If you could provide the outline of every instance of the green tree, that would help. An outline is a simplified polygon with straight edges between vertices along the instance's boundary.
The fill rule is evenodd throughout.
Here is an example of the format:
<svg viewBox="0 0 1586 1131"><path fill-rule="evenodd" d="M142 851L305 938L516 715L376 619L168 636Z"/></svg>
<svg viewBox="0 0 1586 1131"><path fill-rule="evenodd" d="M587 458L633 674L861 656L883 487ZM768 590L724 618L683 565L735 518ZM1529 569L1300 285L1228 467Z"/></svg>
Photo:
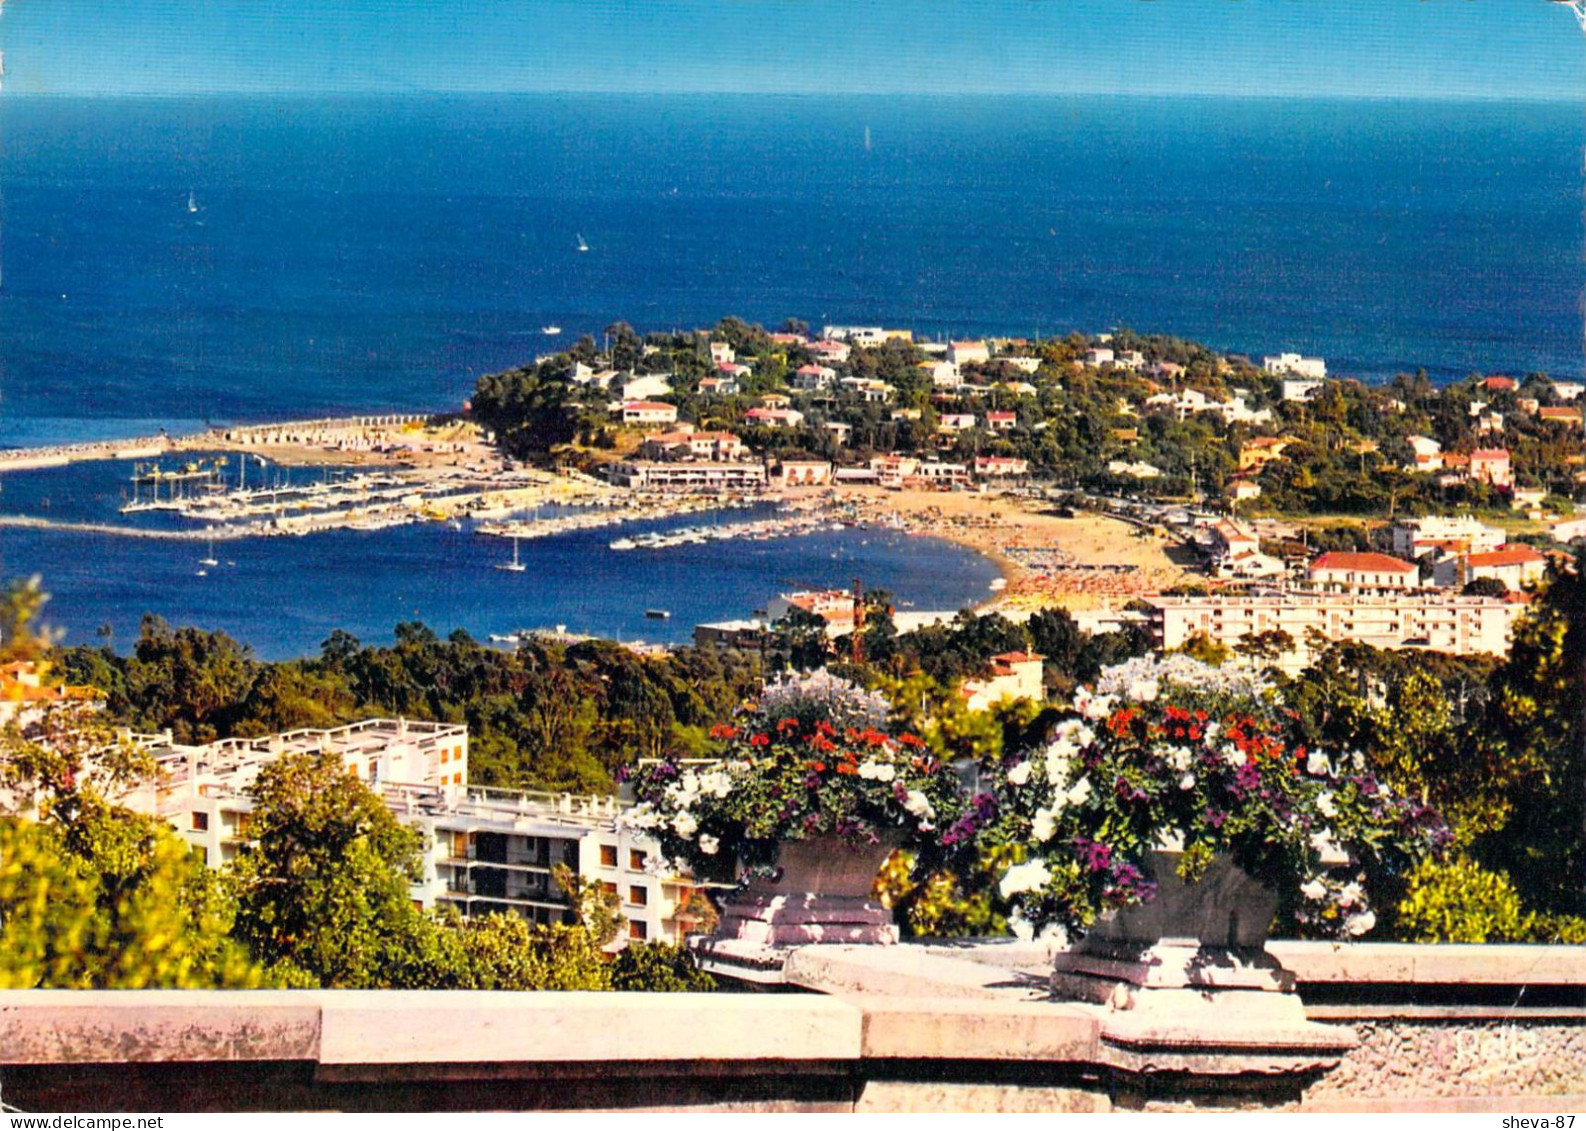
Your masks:
<svg viewBox="0 0 1586 1131"><path fill-rule="evenodd" d="M408 884L416 875L421 844L418 834L402 826L379 797L344 769L339 753L288 755L264 767L249 792L254 806L247 829L251 840L237 861L238 907L236 932L265 963L297 966L324 986L336 988L419 988L431 983L442 960L437 928L411 901Z"/></svg>
<svg viewBox="0 0 1586 1131"><path fill-rule="evenodd" d="M716 988L715 979L699 969L690 952L685 947L658 941L629 943L617 956L611 970L611 988L618 991L641 992L706 992Z"/></svg>

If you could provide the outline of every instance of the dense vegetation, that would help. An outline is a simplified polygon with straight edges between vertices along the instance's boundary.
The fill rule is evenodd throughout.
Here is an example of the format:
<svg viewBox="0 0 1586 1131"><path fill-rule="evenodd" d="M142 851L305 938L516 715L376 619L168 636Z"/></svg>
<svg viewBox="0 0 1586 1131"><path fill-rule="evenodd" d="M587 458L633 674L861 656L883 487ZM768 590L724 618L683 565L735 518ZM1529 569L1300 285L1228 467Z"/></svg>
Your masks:
<svg viewBox="0 0 1586 1131"><path fill-rule="evenodd" d="M317 658L270 663L257 660L248 648L222 633L169 626L157 618L146 618L131 655L81 648L64 651L62 661L72 680L105 690L110 716L141 732L170 729L179 742L201 742L232 735L249 736L381 716L464 723L470 728L470 777L477 783L511 787L599 791L611 788L617 767L666 751L700 749L710 724L724 717L759 686L759 658L735 652L685 649L669 656L641 656L614 643L594 640L567 645L537 638L513 653L486 647L459 630L443 640L419 623L398 625L392 646L367 646L344 632L333 633Z"/></svg>
<svg viewBox="0 0 1586 1131"><path fill-rule="evenodd" d="M895 389L890 404L867 403L858 391L841 388L813 395L788 386L791 373L816 358L805 345L775 343L764 328L729 317L708 331L640 336L623 322L609 328L604 351L590 338L535 365L479 379L472 411L517 456L588 460L592 450L611 446L619 424L606 408L612 393L570 383L573 363L640 374L670 374L680 420L707 428L734 428L754 451L771 456L818 456L855 464L892 451L967 462L978 455L1007 455L1029 460L1032 475L1067 485L1180 498L1195 490L1216 497L1236 472L1243 442L1261 434L1290 440L1282 456L1257 471L1262 497L1241 507L1290 515L1382 516L1431 512L1456 506L1507 512L1508 499L1483 482L1439 485L1437 474L1412 471L1411 435L1431 438L1452 454L1490 446L1510 449L1517 486L1546 489L1549 505L1564 511L1579 490L1581 424L1542 416L1542 409L1564 405L1553 383L1541 374L1528 375L1510 388L1488 388L1479 375L1438 389L1421 372L1375 387L1350 379L1330 380L1308 400L1283 401L1281 380L1243 359L1172 337L1119 330L1107 345L1118 353L1140 351L1147 364L1183 367L1170 376L1081 361L1093 341L1079 334L1009 347L1041 362L1034 374L999 359L963 366L964 389L938 389L919 364L926 355L903 340L855 350L847 362L830 366L842 377L880 378ZM1271 412L1271 421L1259 424L1146 404L1151 396L1190 391L1226 405L1241 397L1250 413ZM709 344L726 341L750 370L732 396L701 393L699 381L713 373ZM772 391L789 396L806 419L799 429L746 427L744 413ZM942 412L975 413L981 426L951 435L937 434ZM1161 476L1144 480L1109 472L1112 462L1151 464ZM983 414L992 410L1017 413L1012 431L989 431ZM840 447L825 426L833 420L853 430Z"/></svg>
<svg viewBox="0 0 1586 1131"><path fill-rule="evenodd" d="M621 767L647 755L710 753L709 725L725 719L758 689L761 667L826 665L889 692L900 719L946 756L991 760L1038 739L1067 692L1108 665L1148 651L1150 641L1138 630L1091 637L1060 609L1039 613L1026 624L964 614L951 623L898 635L891 622L886 593L869 593L863 665L852 667L846 638L830 642L814 623L796 616L779 626L764 654L685 648L669 657L641 657L614 645L531 642L512 654L484 648L460 633L443 640L419 626L403 625L393 646L366 646L337 633L316 659L262 664L225 636L149 622L131 657L84 649L64 654L72 678L106 687L114 720L195 740L231 733L250 734L390 713L466 722L472 730L475 781L553 788L608 788ZM1336 644L1293 679L1274 672L1296 741L1363 753L1381 779L1443 811L1455 832L1454 857L1407 879L1401 915L1385 920L1403 938L1484 940L1585 937L1586 891L1586 750L1582 682L1586 675L1586 594L1578 574L1558 576L1517 627L1513 652L1506 662ZM1002 922L988 887L995 860L982 868L917 887L898 885L896 899L920 931L986 931ZM1051 703L1025 703L991 714L967 712L954 689L966 677L983 674L992 655L1025 648L1043 653ZM1240 650L1248 659L1264 663L1273 649L1257 638ZM1227 659L1226 650L1199 649L1201 659Z"/></svg>

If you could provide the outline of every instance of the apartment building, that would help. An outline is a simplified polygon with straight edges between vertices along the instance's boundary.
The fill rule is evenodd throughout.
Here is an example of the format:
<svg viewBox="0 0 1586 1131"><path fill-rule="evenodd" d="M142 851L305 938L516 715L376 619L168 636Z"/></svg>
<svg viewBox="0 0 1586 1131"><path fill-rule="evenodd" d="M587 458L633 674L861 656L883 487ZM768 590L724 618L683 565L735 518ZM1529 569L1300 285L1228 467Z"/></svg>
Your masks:
<svg viewBox="0 0 1586 1131"><path fill-rule="evenodd" d="M1424 589L1376 595L1334 594L1219 595L1148 598L1150 626L1156 646L1165 651L1181 648L1192 638L1201 634L1220 644L1234 647L1245 637L1279 630L1289 635L1296 647L1286 663L1297 668L1309 661L1313 635L1330 642L1357 641L1383 649L1417 648L1461 655L1482 654L1505 655L1509 647L1509 634L1523 604L1487 597L1463 596L1444 590Z"/></svg>
<svg viewBox="0 0 1586 1131"><path fill-rule="evenodd" d="M706 460L673 462L667 461L627 460L611 464L607 470L609 480L613 485L643 490L675 490L704 492L735 491L751 492L762 490L768 481L764 464Z"/></svg>
<svg viewBox="0 0 1586 1131"><path fill-rule="evenodd" d="M539 923L573 922L573 908L552 877L554 867L564 864L618 896L630 939L679 939L683 930L676 913L693 889L691 882L664 872L656 843L621 826L617 798L484 788L468 784L468 733L465 726L398 719L375 719L326 730L303 730L249 740L234 739L196 746L173 743L170 734L128 736L154 756L159 775L118 800L129 807L165 818L213 868L234 860L247 840L253 804L247 792L263 767L289 753L337 753L349 772L373 788L401 822L420 831L424 845L420 878L410 887L414 901L427 909L450 905L465 915L509 911Z"/></svg>
<svg viewBox="0 0 1586 1131"><path fill-rule="evenodd" d="M1472 516L1426 516L1397 520L1392 529L1392 551L1395 556L1407 559L1418 558L1428 552L1446 549L1462 549L1474 553L1483 553L1495 550L1505 543L1507 536L1503 530L1487 526Z"/></svg>

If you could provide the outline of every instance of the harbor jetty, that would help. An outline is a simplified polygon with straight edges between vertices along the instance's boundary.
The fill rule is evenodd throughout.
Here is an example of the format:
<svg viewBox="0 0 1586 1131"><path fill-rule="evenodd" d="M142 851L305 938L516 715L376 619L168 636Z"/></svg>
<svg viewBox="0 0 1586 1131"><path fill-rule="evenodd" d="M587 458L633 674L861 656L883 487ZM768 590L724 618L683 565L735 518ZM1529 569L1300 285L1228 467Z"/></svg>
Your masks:
<svg viewBox="0 0 1586 1131"><path fill-rule="evenodd" d="M174 441L164 434L134 438L15 449L0 449L0 473L65 466L77 462L144 459L155 458L176 450Z"/></svg>

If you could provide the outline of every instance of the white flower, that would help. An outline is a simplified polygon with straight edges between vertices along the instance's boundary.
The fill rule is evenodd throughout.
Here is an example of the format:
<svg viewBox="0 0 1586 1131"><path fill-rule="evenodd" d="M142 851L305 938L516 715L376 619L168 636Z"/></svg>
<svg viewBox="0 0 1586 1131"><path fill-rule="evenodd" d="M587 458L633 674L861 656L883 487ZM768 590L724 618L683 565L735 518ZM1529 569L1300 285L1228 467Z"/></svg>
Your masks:
<svg viewBox="0 0 1586 1131"><path fill-rule="evenodd" d="M890 782L894 780L896 775L896 769L892 764L879 762L872 759L860 764L857 770L857 775L866 780L873 780L883 782Z"/></svg>
<svg viewBox="0 0 1586 1131"><path fill-rule="evenodd" d="M1067 778L1073 753L1077 753L1077 749L1070 744L1058 742L1049 747L1045 754L1044 765L1046 778L1052 785L1059 785Z"/></svg>
<svg viewBox="0 0 1586 1131"><path fill-rule="evenodd" d="M1179 788L1185 791L1193 789L1196 783L1196 778L1194 774L1190 773L1185 773L1179 780Z"/></svg>
<svg viewBox="0 0 1586 1131"><path fill-rule="evenodd" d="M1155 679L1140 679L1131 683L1128 688L1127 697L1132 700L1140 702L1151 702L1156 700L1160 691L1160 682Z"/></svg>
<svg viewBox="0 0 1586 1131"><path fill-rule="evenodd" d="M1169 852L1182 852L1184 848L1184 840L1182 831L1175 829L1168 829L1158 833L1155 842L1155 847L1158 851Z"/></svg>
<svg viewBox="0 0 1586 1131"><path fill-rule="evenodd" d="M1009 918L1008 925L1013 934L1022 941L1026 942L1033 941L1035 934L1033 924L1022 915L1021 911L1016 909Z"/></svg>
<svg viewBox="0 0 1586 1131"><path fill-rule="evenodd" d="M1319 901L1326 897L1327 891L1325 884L1319 879L1313 879L1300 886L1300 893L1307 899L1313 901Z"/></svg>
<svg viewBox="0 0 1586 1131"><path fill-rule="evenodd" d="M700 791L700 778L694 771L686 771L679 780L667 786L665 791L668 799L675 803L679 809L687 809L698 799Z"/></svg>
<svg viewBox="0 0 1586 1131"><path fill-rule="evenodd" d="M1066 792L1066 800L1071 805L1081 805L1091 796L1092 786L1088 778L1083 778Z"/></svg>
<svg viewBox="0 0 1586 1131"><path fill-rule="evenodd" d="M1330 791L1323 791L1317 795L1317 808L1324 816L1330 819L1334 818L1337 813L1333 795Z"/></svg>
<svg viewBox="0 0 1586 1131"><path fill-rule="evenodd" d="M1051 874L1044 860L1034 859L1022 864L1011 866L1004 875L1000 884L1001 895L1005 898L1021 893L1041 890L1051 879Z"/></svg>
<svg viewBox="0 0 1586 1131"><path fill-rule="evenodd" d="M1007 772L1006 779L1011 784L1024 787L1028 782L1034 765L1032 761L1027 760L1020 763Z"/></svg>
<svg viewBox="0 0 1586 1131"><path fill-rule="evenodd" d="M702 853L706 855L714 855L718 852L720 845L719 838L708 834L702 834L698 840L698 845Z"/></svg>
<svg viewBox="0 0 1586 1131"><path fill-rule="evenodd" d="M686 810L676 813L671 822L673 830L677 835L686 839L692 837L698 828L698 823L694 815Z"/></svg>
<svg viewBox="0 0 1586 1131"><path fill-rule="evenodd" d="M1340 891L1339 900L1339 905L1347 909L1364 903L1365 894L1358 882L1350 882Z"/></svg>
<svg viewBox="0 0 1586 1131"><path fill-rule="evenodd" d="M1215 721L1208 721L1202 729L1204 741L1208 743L1212 742L1220 731L1220 724Z"/></svg>
<svg viewBox="0 0 1586 1131"><path fill-rule="evenodd" d="M1092 695L1076 700L1076 705L1083 716L1092 719L1105 719L1112 713L1114 702L1114 697L1110 695Z"/></svg>
<svg viewBox="0 0 1586 1131"><path fill-rule="evenodd" d="M1308 756L1306 766L1306 772L1312 776L1323 777L1331 776L1332 771L1330 762L1326 754L1321 752L1311 752Z"/></svg>
<svg viewBox="0 0 1586 1131"><path fill-rule="evenodd" d="M702 775L699 779L699 789L701 793L721 798L726 798L731 791L733 784L730 776L726 772L715 770Z"/></svg>
<svg viewBox="0 0 1586 1131"><path fill-rule="evenodd" d="M624 826L632 829L647 830L655 828L666 822L664 818L650 803L646 802L637 805L621 816L620 823Z"/></svg>
<svg viewBox="0 0 1586 1131"><path fill-rule="evenodd" d="M1373 912L1368 910L1361 913L1347 917L1344 924L1344 929L1349 935L1357 937L1366 933L1373 929L1376 923L1376 918Z"/></svg>
<svg viewBox="0 0 1586 1131"><path fill-rule="evenodd" d="M1352 766L1357 771L1365 770L1365 761L1363 753L1358 750L1352 753L1351 758Z"/></svg>
<svg viewBox="0 0 1586 1131"><path fill-rule="evenodd" d="M1056 834L1056 815L1060 810L1063 799L1059 798L1054 799L1056 807L1039 809L1034 816L1032 823L1032 835L1037 842L1043 843L1051 839Z"/></svg>
<svg viewBox="0 0 1586 1131"><path fill-rule="evenodd" d="M1310 842L1313 849L1324 859L1341 855L1341 850L1333 838L1333 832L1329 829L1325 829L1312 835Z"/></svg>
<svg viewBox="0 0 1586 1131"><path fill-rule="evenodd" d="M1181 773L1188 772L1193 764L1193 751L1183 746L1173 746L1166 749L1165 756L1167 761L1171 768Z"/></svg>
<svg viewBox="0 0 1586 1131"><path fill-rule="evenodd" d="M916 790L909 790L903 803L906 811L923 821L927 821L933 819L935 815L934 809L925 794Z"/></svg>
<svg viewBox="0 0 1586 1131"><path fill-rule="evenodd" d="M1229 743L1224 745L1222 752L1223 759L1230 767L1237 768L1243 766L1247 760L1246 755L1233 744Z"/></svg>
<svg viewBox="0 0 1586 1131"><path fill-rule="evenodd" d="M1058 725L1054 732L1054 737L1060 741L1072 743L1075 751L1082 747L1090 745L1095 739L1094 731L1087 725L1078 719L1069 719Z"/></svg>

